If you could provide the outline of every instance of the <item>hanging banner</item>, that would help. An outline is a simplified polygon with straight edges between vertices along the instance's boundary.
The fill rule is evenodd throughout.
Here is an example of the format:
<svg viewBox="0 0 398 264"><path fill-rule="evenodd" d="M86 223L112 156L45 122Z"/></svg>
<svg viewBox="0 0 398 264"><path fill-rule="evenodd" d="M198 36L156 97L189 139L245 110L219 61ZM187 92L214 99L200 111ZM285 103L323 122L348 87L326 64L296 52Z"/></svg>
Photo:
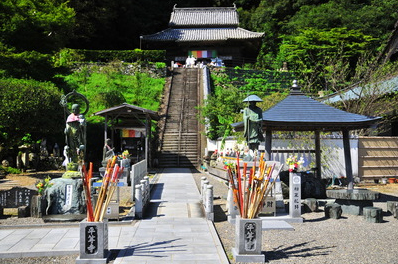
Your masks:
<svg viewBox="0 0 398 264"><path fill-rule="evenodd" d="M137 138L141 137L141 132L135 130L127 129L122 129L121 132L121 137L126 138L137 137Z"/></svg>
<svg viewBox="0 0 398 264"><path fill-rule="evenodd" d="M213 58L217 57L217 51L215 50L193 50L188 52L188 56L194 56L196 58Z"/></svg>

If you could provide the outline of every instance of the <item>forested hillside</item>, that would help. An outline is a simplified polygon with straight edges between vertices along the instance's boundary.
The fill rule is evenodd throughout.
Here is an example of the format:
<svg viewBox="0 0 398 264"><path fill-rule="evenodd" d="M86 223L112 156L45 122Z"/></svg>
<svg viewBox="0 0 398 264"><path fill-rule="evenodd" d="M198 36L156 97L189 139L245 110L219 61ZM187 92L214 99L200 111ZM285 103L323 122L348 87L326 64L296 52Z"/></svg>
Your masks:
<svg viewBox="0 0 398 264"><path fill-rule="evenodd" d="M62 132L62 125L51 127L55 120L59 120L60 106L53 99L76 88L86 93L94 102L101 102L104 94L112 95L115 103L127 100L131 103L139 104L144 102L127 96L133 88L124 86L126 82L137 83L138 79L145 80L146 76L136 75L129 77L122 77L114 72L107 72L105 77L92 72L89 77L82 75L82 71L74 73L73 61L82 59L72 50L134 50L139 51L141 35L155 33L167 28L170 15L175 4L179 7L222 6L231 6L235 3L240 16L240 27L250 30L265 33L257 63L243 67L277 72L285 61L290 72L299 79L303 90L308 94L315 95L320 91L327 94L337 91L359 81L372 80L371 75L386 76L385 71L392 73L396 71L394 65L382 66L376 63L379 55L391 33L398 18L398 0L238 0L234 1L164 0L121 1L107 0L66 0L1 0L0 5L0 146L4 149L24 142L24 140L37 141L41 137ZM257 89L261 82L252 81L247 85ZM46 104L41 105L33 100L46 100ZM38 120L36 125L24 121L31 120ZM220 121L226 123L230 121L229 117ZM123 79L115 81L116 75ZM144 107L151 104L145 101ZM271 92L270 96L279 97ZM26 119L20 120L21 115Z"/></svg>

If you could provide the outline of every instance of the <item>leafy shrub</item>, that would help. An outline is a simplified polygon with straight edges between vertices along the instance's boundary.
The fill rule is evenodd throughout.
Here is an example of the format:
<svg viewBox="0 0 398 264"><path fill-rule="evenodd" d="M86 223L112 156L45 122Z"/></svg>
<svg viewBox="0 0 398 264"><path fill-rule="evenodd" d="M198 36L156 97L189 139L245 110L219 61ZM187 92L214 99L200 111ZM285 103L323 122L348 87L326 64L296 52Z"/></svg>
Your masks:
<svg viewBox="0 0 398 264"><path fill-rule="evenodd" d="M0 165L0 170L4 171L7 174L19 174L22 172L19 169L11 167L4 167Z"/></svg>
<svg viewBox="0 0 398 264"><path fill-rule="evenodd" d="M32 78L38 80L46 81L50 80L55 72L52 66L51 59L51 55L47 54L40 53L36 51L25 51L20 53L0 53L0 62L1 60L0 68L3 76L11 77L16 78Z"/></svg>
<svg viewBox="0 0 398 264"><path fill-rule="evenodd" d="M74 50L83 57L85 62L110 62L114 60L119 60L127 62L148 61L154 62L159 61L164 61L165 57L165 50L144 50L137 49L133 50Z"/></svg>
<svg viewBox="0 0 398 264"><path fill-rule="evenodd" d="M41 138L44 134L49 135L62 131L64 121L62 117L63 111L59 104L61 93L51 82L41 82L33 80L17 79L9 78L7 79L0 79L0 140L6 146L12 146L23 143L22 139L26 140L29 133L33 139Z"/></svg>

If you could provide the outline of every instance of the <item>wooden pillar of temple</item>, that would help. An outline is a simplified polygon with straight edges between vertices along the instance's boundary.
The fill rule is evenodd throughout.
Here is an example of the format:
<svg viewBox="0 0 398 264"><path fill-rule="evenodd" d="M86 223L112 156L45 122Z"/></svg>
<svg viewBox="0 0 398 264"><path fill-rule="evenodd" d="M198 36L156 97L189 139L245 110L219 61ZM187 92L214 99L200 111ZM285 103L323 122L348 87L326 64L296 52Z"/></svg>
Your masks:
<svg viewBox="0 0 398 264"><path fill-rule="evenodd" d="M272 130L268 129L266 129L265 146L265 158L266 160L270 160L271 159L272 143Z"/></svg>
<svg viewBox="0 0 398 264"><path fill-rule="evenodd" d="M320 131L315 131L315 158L317 174L317 178L319 179L323 178L321 176L322 171L321 168L321 155L320 138Z"/></svg>
<svg viewBox="0 0 398 264"><path fill-rule="evenodd" d="M353 181L352 166L351 153L350 144L349 139L350 141L349 134L349 130L346 129L342 131L343 133L343 141L344 155L345 161L346 177L348 182L348 186L347 189L353 189Z"/></svg>

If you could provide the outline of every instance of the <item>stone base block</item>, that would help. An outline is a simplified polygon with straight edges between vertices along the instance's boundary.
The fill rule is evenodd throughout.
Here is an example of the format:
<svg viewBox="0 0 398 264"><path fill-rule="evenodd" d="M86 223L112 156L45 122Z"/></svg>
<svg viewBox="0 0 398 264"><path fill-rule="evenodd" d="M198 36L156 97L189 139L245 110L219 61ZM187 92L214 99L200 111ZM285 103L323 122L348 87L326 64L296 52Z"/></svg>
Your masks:
<svg viewBox="0 0 398 264"><path fill-rule="evenodd" d="M317 200L318 199L312 198L306 198L304 202L304 211L307 212L317 212L319 208L319 204Z"/></svg>
<svg viewBox="0 0 398 264"><path fill-rule="evenodd" d="M232 253L235 260L235 262L252 263L265 263L265 255L263 254L238 254L237 250L234 248L232 248Z"/></svg>
<svg viewBox="0 0 398 264"><path fill-rule="evenodd" d="M30 207L26 206L22 206L18 207L18 218L22 218L29 217L30 215Z"/></svg>
<svg viewBox="0 0 398 264"><path fill-rule="evenodd" d="M383 212L381 208L375 207L365 207L363 211L364 219L369 222L374 223L379 223L383 222Z"/></svg>
<svg viewBox="0 0 398 264"><path fill-rule="evenodd" d="M108 261L108 256L107 258L97 259L83 259L79 257L81 256L77 257L76 262L74 263L79 264L106 264Z"/></svg>
<svg viewBox="0 0 398 264"><path fill-rule="evenodd" d="M234 215L235 216L229 215L227 215L227 221L231 224L235 225L236 223L236 216Z"/></svg>
<svg viewBox="0 0 398 264"><path fill-rule="evenodd" d="M214 212L206 212L206 219L211 221L214 222Z"/></svg>
<svg viewBox="0 0 398 264"><path fill-rule="evenodd" d="M325 218L329 218L338 219L340 218L342 214L342 210L341 206L335 203L331 203L333 204L326 204L324 208L325 216Z"/></svg>
<svg viewBox="0 0 398 264"><path fill-rule="evenodd" d="M397 218L397 214L398 202L396 201L387 201L387 211L391 213L395 218Z"/></svg>
<svg viewBox="0 0 398 264"><path fill-rule="evenodd" d="M80 260L97 260L102 261L102 259L107 259L109 253L108 248L108 222L106 219L102 222L88 222L85 220L80 223ZM99 262L79 262L82 263L101 263Z"/></svg>
<svg viewBox="0 0 398 264"><path fill-rule="evenodd" d="M350 200L340 199L336 199L335 202L336 203L340 205L341 205L342 211L344 214L357 215L363 215L363 208L365 207L369 207L373 206L373 201L371 200Z"/></svg>
<svg viewBox="0 0 398 264"><path fill-rule="evenodd" d="M261 254L262 238L262 219L260 218L250 219L246 219L238 217L236 219L235 232L236 236L235 237L235 249L238 255L244 255L248 254L252 255Z"/></svg>

